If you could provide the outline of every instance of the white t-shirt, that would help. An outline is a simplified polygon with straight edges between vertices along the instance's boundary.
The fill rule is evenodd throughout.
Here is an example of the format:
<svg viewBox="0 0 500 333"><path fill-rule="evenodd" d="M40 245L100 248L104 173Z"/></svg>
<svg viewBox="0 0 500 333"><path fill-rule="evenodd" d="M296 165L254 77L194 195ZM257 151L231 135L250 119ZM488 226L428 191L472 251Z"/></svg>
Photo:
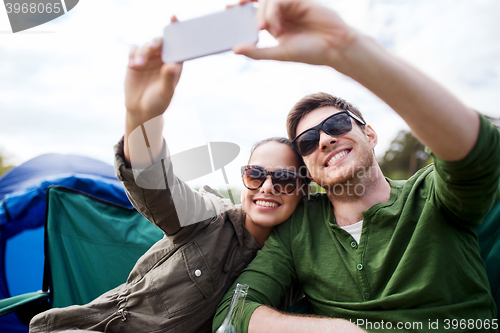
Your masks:
<svg viewBox="0 0 500 333"><path fill-rule="evenodd" d="M351 225L340 227L349 233L356 241L359 245L362 230L362 226L363 220Z"/></svg>

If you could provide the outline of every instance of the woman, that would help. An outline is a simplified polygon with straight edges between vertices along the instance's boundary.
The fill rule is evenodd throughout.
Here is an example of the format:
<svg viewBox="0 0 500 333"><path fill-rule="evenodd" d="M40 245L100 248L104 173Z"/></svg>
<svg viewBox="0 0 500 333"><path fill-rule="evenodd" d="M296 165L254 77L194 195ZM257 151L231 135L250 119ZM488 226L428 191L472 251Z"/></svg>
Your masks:
<svg viewBox="0 0 500 333"><path fill-rule="evenodd" d="M247 166L242 167L243 190L241 196L241 205L236 206L208 186L196 193L175 177L161 135L163 125L161 116L168 106L181 73L182 64L163 64L160 59L161 39L156 40L132 51L125 84L127 113L125 138L115 148L117 177L122 180L128 195L137 210L163 230L166 236L158 242L139 259L126 282L86 305L49 310L33 318L30 324L30 332L56 332L73 328L107 332L211 332L211 322L217 306L226 291L263 245L274 226L283 222L290 216L306 191L306 179L298 172L305 169L301 158L297 155L288 139L273 138L259 142L253 149ZM292 304L294 296L292 291L284 301L282 309ZM148 154L140 150L146 146ZM132 171L131 164L139 169Z"/></svg>

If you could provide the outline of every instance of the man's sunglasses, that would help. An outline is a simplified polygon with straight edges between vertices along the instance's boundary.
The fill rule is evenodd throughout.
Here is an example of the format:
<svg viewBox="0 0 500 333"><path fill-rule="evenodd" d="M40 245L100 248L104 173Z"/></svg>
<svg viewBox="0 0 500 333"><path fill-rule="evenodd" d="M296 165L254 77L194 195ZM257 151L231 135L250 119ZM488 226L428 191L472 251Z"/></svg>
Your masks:
<svg viewBox="0 0 500 333"><path fill-rule="evenodd" d="M299 173L286 169L281 169L274 171L268 171L259 166L251 165L245 165L247 166L242 166L241 171L243 183L245 187L251 190L255 190L261 187L264 183L268 175L270 175L274 189L278 192L284 194L288 194L294 191L298 184L299 179L303 178Z"/></svg>
<svg viewBox="0 0 500 333"><path fill-rule="evenodd" d="M292 142L295 149L301 156L306 156L315 151L319 144L320 136L319 130L323 130L327 134L334 137L344 135L352 130L352 123L350 118L352 118L359 122L360 124L365 125L366 123L348 110L344 110L330 116L317 125L308 129L297 136Z"/></svg>

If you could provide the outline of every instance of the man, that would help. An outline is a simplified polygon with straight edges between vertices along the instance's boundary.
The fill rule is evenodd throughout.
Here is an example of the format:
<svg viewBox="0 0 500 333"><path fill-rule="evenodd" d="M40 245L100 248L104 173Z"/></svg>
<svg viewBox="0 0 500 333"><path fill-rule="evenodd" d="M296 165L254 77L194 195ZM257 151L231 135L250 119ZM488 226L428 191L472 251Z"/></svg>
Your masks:
<svg viewBox="0 0 500 333"><path fill-rule="evenodd" d="M479 254L476 227L498 198L498 185L500 170L500 136L498 131L483 117L463 104L445 89L387 52L375 42L346 25L334 12L313 2L296 0L269 0L261 3L258 13L259 26L277 37L279 46L260 50L252 45L240 45L233 51L257 59L273 59L329 66L358 81L392 107L408 124L418 139L431 150L435 163L419 171L406 182L385 179L372 152L378 140L375 131L365 123L358 110L343 100L324 94L307 96L295 105L287 118L288 133L303 158L312 178L326 189L326 195L313 196L291 216L290 222L276 228L263 249L236 281L250 285L242 316L237 325L242 332L286 332L306 329L310 332L340 332L368 330L385 331L457 331L497 330L495 305L490 293L484 266ZM288 286L298 282L303 288L312 313L321 317L299 317L278 312L265 305L275 306ZM228 291L218 309L213 328L219 327L227 310L232 291Z"/></svg>

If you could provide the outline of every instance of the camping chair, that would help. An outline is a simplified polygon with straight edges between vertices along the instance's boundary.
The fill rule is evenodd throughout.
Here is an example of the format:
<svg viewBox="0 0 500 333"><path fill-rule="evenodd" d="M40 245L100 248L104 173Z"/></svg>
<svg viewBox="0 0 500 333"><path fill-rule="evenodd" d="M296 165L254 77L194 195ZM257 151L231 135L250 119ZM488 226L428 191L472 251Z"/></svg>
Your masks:
<svg viewBox="0 0 500 333"><path fill-rule="evenodd" d="M500 319L500 202L497 202L485 218L482 223L477 229L481 254L486 266L486 271L490 285L491 292L497 307L497 319Z"/></svg>
<svg viewBox="0 0 500 333"><path fill-rule="evenodd" d="M34 315L52 307L64 307L77 304L86 304L100 295L124 282L138 258L163 236L163 232L146 219L135 210L104 201L72 189L53 185L47 189L47 205L45 225L45 265L42 291L30 293L0 300L0 316L14 311L26 325Z"/></svg>

